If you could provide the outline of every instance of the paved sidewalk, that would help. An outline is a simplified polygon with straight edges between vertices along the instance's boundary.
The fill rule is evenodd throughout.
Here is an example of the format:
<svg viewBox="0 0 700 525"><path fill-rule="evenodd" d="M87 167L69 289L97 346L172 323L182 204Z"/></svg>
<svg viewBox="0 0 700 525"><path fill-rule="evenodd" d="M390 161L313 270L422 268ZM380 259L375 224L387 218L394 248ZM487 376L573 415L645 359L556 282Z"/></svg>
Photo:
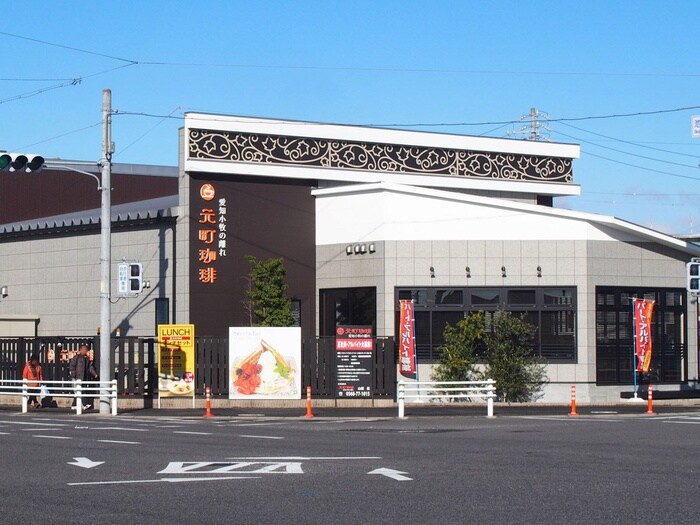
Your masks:
<svg viewBox="0 0 700 525"><path fill-rule="evenodd" d="M405 411L406 417L486 417L486 405L458 404L444 405L432 404L428 405L408 404ZM395 418L399 415L397 407L313 407L314 417L325 418ZM305 418L305 408L234 407L232 408L212 408L213 417L240 417ZM521 416L567 416L571 408L565 405L519 404L507 404L495 403L494 413L496 417ZM646 412L647 406L646 402L623 402L613 405L578 405L577 410L581 416L600 416L613 414L642 415ZM205 411L200 408L170 408L166 409L144 408L142 409L120 409L119 414L140 417L203 417ZM688 413L700 415L700 401L695 400L694 401L660 401L654 403L654 410L659 415ZM68 408L44 408L28 411L31 415L46 414L76 414ZM12 405L0 405L0 411L7 413L20 413L20 407ZM95 409L86 413L97 415Z"/></svg>

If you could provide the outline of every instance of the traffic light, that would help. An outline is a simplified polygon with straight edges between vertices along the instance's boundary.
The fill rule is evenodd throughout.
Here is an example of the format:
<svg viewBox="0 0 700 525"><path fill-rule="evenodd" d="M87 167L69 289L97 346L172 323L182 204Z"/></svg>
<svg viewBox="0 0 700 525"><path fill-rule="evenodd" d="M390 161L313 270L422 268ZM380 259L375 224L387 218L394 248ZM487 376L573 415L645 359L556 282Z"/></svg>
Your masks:
<svg viewBox="0 0 700 525"><path fill-rule="evenodd" d="M687 286L686 284L687 291L694 293L700 293L700 261L695 260L686 264Z"/></svg>
<svg viewBox="0 0 700 525"><path fill-rule="evenodd" d="M40 171L44 165L44 159L42 156L29 154L11 153L2 152L0 155L0 171L8 171L13 172L17 171L36 172Z"/></svg>
<svg viewBox="0 0 700 525"><path fill-rule="evenodd" d="M141 263L129 263L129 293L133 293L138 294L143 290L143 267Z"/></svg>

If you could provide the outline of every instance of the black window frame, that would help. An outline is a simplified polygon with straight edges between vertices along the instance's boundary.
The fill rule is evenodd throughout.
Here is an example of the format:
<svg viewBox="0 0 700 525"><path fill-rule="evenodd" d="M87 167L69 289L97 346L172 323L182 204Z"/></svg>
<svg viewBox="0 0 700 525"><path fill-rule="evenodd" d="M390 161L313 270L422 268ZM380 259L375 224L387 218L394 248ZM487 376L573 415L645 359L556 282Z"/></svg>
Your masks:
<svg viewBox="0 0 700 525"><path fill-rule="evenodd" d="M632 327L632 307L629 300L633 297L650 298L656 300L652 322L652 355L651 370L649 374L638 374L638 384L687 384L688 372L688 308L686 290L681 288L661 287L595 286L595 349L596 385L602 386L621 385L632 385L634 381L632 349L633 340ZM669 323L668 314L674 314L673 320ZM682 315L682 324L677 320L676 315ZM673 300L669 302L669 294Z"/></svg>
<svg viewBox="0 0 700 525"><path fill-rule="evenodd" d="M439 359L442 334L436 334L436 324L433 320L433 314L441 315L447 312L461 312L463 316L476 311L491 312L502 310L516 314L521 313L531 317L535 312L537 321L533 345L536 352L549 364L578 364L578 335L577 286L497 286L451 287L447 286L431 287L418 287L396 286L395 291L395 331L398 338L398 321L400 298L412 295L405 293L414 290L426 291L426 298L423 304L415 304L416 317L428 315L428 319L421 319L425 326L429 327L430 333L421 335L421 341L417 343L417 356L419 361L433 363ZM573 312L573 331L571 344L549 344L548 348L543 347L542 337L543 315L558 311ZM462 292L463 305L452 305L436 304L435 295L439 290L458 290ZM535 304L508 304L509 291L531 291L535 290ZM545 291L558 290L566 291L571 299L569 304L544 304ZM490 304L475 304L472 297L472 292L493 292L498 294L498 301Z"/></svg>

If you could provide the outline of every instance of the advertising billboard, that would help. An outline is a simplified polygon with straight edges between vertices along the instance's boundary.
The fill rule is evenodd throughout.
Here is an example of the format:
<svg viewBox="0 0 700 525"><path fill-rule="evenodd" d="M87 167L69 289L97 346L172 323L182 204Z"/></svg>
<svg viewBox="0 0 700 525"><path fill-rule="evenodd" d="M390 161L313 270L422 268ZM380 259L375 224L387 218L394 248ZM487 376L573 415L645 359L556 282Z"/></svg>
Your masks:
<svg viewBox="0 0 700 525"><path fill-rule="evenodd" d="M158 325L158 398L174 398L191 397L194 404L195 388L195 327L191 324L169 324L165 325Z"/></svg>
<svg viewBox="0 0 700 525"><path fill-rule="evenodd" d="M370 398L372 394L372 388L373 380L372 376L374 357L374 340L371 326L337 326L335 344L336 350L337 398Z"/></svg>
<svg viewBox="0 0 700 525"><path fill-rule="evenodd" d="M301 399L301 327L230 327L229 332L229 361L230 365L229 384L229 399Z"/></svg>

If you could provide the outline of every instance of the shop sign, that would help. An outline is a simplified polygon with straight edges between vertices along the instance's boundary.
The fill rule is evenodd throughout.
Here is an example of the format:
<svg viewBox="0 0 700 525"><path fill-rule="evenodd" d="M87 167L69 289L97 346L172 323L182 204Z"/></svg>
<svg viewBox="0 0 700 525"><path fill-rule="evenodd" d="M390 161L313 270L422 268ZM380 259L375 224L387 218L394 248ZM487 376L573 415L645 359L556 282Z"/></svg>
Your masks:
<svg viewBox="0 0 700 525"><path fill-rule="evenodd" d="M336 330L335 346L336 350L337 398L370 398L373 384L374 340L371 326L338 326Z"/></svg>
<svg viewBox="0 0 700 525"><path fill-rule="evenodd" d="M215 262L227 256L227 199L222 197L216 200L216 189L213 184L207 183L201 185L199 193L201 206L198 210L197 229L197 237L196 241L198 266L197 271L198 281L203 284L210 285L214 284L219 277L219 269Z"/></svg>
<svg viewBox="0 0 700 525"><path fill-rule="evenodd" d="M158 398L192 397L194 403L195 389L195 327L191 324L166 324L168 325L158 325Z"/></svg>
<svg viewBox="0 0 700 525"><path fill-rule="evenodd" d="M301 399L301 329L297 327L229 327L229 361L231 368L229 379L229 399Z"/></svg>

